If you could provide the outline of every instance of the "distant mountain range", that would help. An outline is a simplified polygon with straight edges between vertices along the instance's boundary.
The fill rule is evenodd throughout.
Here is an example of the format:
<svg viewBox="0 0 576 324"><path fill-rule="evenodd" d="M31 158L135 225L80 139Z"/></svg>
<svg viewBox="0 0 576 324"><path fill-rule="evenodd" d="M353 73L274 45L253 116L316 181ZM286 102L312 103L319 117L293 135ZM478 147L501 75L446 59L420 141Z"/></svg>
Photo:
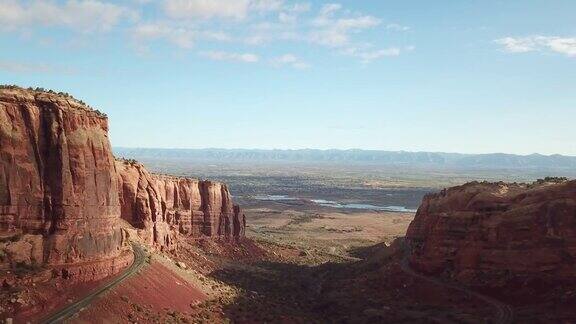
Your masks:
<svg viewBox="0 0 576 324"><path fill-rule="evenodd" d="M534 154L528 155L519 155L499 153L489 154L469 154L430 152L416 152L365 150L354 149L348 150L319 150L315 149L285 150L235 149L166 149L144 148L129 148L117 147L113 149L117 156L137 159L177 159L215 161L244 162L299 162L322 163L370 164L387 165L428 166L443 166L450 167L502 169L513 168L567 169L576 168L576 157L571 156Z"/></svg>

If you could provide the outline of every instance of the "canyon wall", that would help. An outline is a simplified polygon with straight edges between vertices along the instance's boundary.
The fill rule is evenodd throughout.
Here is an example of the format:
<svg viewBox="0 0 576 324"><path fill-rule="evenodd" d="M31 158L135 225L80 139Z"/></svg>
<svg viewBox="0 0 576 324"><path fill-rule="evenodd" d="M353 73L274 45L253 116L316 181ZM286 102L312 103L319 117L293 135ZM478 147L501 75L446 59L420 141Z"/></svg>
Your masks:
<svg viewBox="0 0 576 324"><path fill-rule="evenodd" d="M484 280L536 275L540 278L549 277L555 280L572 279L576 278L576 181L568 181L561 183L548 183L536 185L493 183L470 183L462 186L446 189L439 193L426 196L407 232L407 238L412 245L411 264L417 269L430 273L451 275L459 280L479 283Z"/></svg>
<svg viewBox="0 0 576 324"><path fill-rule="evenodd" d="M151 174L141 164L120 160L116 162L119 177L118 190L120 195L121 211L121 217L137 229L139 236L151 245L170 250L175 248L179 239L184 238L191 238L210 237L231 240L236 240L244 236L245 218L238 206L233 205L231 197L226 184L210 181L201 181L193 179Z"/></svg>
<svg viewBox="0 0 576 324"><path fill-rule="evenodd" d="M173 250L179 238L207 236L238 239L244 235L244 218L238 207L233 205L226 185L214 182L152 175L142 166L116 161L112 154L108 133L108 120L104 115L67 95L5 87L0 89L0 269L36 266L47 266L63 277L83 280L96 279L116 272L130 263L133 256L130 250L124 219L134 226L149 244Z"/></svg>
<svg viewBox="0 0 576 324"><path fill-rule="evenodd" d="M126 240L118 222L120 211L114 160L108 138L108 123L106 118L71 98L48 93L13 89L1 89L0 94L0 239L0 267L13 267L18 265L47 264L56 267L64 267L63 275L104 276L130 262L130 254L125 254ZM81 269L76 267L81 264L87 265Z"/></svg>

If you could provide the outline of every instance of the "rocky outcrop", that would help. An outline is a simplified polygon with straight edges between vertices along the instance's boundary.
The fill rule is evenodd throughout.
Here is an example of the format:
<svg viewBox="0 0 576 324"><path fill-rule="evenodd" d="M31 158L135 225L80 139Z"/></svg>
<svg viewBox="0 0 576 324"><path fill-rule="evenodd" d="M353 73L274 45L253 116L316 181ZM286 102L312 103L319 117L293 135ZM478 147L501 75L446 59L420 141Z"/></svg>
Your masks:
<svg viewBox="0 0 576 324"><path fill-rule="evenodd" d="M558 280L576 278L576 181L566 181L562 183L546 183L534 185L495 183L471 183L426 196L407 232L407 238L412 245L411 264L420 270L430 273L442 273L449 274L462 281L478 282L482 280L506 279L512 276L525 276L536 275L541 278L547 275Z"/></svg>
<svg viewBox="0 0 576 324"><path fill-rule="evenodd" d="M148 242L170 249L178 237L216 236L237 238L243 236L243 216L233 204L226 186L219 183L150 175L142 166L116 164L108 137L108 120L104 115L67 95L43 91L25 90L13 87L0 87L0 270L22 266L48 266L64 277L83 280L99 278L114 273L131 262L132 257L122 217L141 230Z"/></svg>
<svg viewBox="0 0 576 324"><path fill-rule="evenodd" d="M4 251L0 259L0 267L11 267L21 264L48 264L58 268L74 264L108 261L110 269L117 259L126 262L122 255L125 244L124 237L118 222L120 212L114 161L108 139L108 123L106 118L73 99L48 93L13 89L1 89L0 94L0 235Z"/></svg>
<svg viewBox="0 0 576 324"><path fill-rule="evenodd" d="M236 240L244 236L245 218L238 206L233 205L231 197L226 184L210 181L201 181L193 179L151 174L140 164L121 160L116 162L119 177L118 190L120 194L121 212L122 218L138 229L139 236L149 243L161 248L170 250L176 247L178 240L182 238L189 238L212 237L232 240Z"/></svg>

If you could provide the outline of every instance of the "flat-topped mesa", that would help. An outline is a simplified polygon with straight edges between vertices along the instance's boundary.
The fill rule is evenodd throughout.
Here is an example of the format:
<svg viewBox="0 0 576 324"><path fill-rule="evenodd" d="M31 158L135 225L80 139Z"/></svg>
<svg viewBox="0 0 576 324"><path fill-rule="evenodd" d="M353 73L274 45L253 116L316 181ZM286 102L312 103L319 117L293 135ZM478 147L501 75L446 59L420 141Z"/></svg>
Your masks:
<svg viewBox="0 0 576 324"><path fill-rule="evenodd" d="M561 181L557 183L543 183L532 185L496 183L470 183L462 186L446 189L439 193L426 196L407 232L407 238L412 244L411 264L419 269L431 273L448 273L460 280L478 284L488 278L511 278L510 275L527 277L536 276L540 279L546 278L557 281L576 279L576 181ZM498 282L492 279L485 282Z"/></svg>
<svg viewBox="0 0 576 324"><path fill-rule="evenodd" d="M108 122L105 117L71 98L45 92L0 88L0 235L3 239L0 245L0 268L14 267L19 264L48 264L54 267L62 267L64 276L87 276L95 278L110 274L129 263L131 256L125 248L126 242L118 220L120 212L114 159L108 138Z"/></svg>
<svg viewBox="0 0 576 324"><path fill-rule="evenodd" d="M210 181L203 181L187 178L153 174L147 171L141 164L117 159L116 166L118 172L121 212L122 218L138 229L138 233L145 241L162 249L171 250L175 248L179 239L188 237L193 238L212 237L224 239L237 240L244 236L245 218L238 206L233 205L231 197L226 184Z"/></svg>

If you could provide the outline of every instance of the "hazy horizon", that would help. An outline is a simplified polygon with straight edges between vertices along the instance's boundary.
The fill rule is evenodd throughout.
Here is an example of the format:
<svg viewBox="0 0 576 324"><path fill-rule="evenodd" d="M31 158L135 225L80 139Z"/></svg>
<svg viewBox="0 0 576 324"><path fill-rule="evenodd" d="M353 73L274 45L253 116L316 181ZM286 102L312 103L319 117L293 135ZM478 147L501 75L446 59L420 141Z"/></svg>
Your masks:
<svg viewBox="0 0 576 324"><path fill-rule="evenodd" d="M133 149L156 150L183 150L181 151L190 150L227 150L234 151L232 150L245 151L305 151L309 150L314 151L355 151L378 152L389 152L393 153L397 152L414 153L450 154L471 155L501 155L499 154L507 155L524 156L539 155L548 157L558 155L566 157L576 157L576 155L561 154L557 153L545 154L536 152L525 154L518 154L506 152L468 153L444 151L421 151L399 150L391 150L363 148L315 148L311 147L299 148L260 148L238 147L231 147L227 148L221 147L156 147L134 146L120 146L112 145L113 149Z"/></svg>

